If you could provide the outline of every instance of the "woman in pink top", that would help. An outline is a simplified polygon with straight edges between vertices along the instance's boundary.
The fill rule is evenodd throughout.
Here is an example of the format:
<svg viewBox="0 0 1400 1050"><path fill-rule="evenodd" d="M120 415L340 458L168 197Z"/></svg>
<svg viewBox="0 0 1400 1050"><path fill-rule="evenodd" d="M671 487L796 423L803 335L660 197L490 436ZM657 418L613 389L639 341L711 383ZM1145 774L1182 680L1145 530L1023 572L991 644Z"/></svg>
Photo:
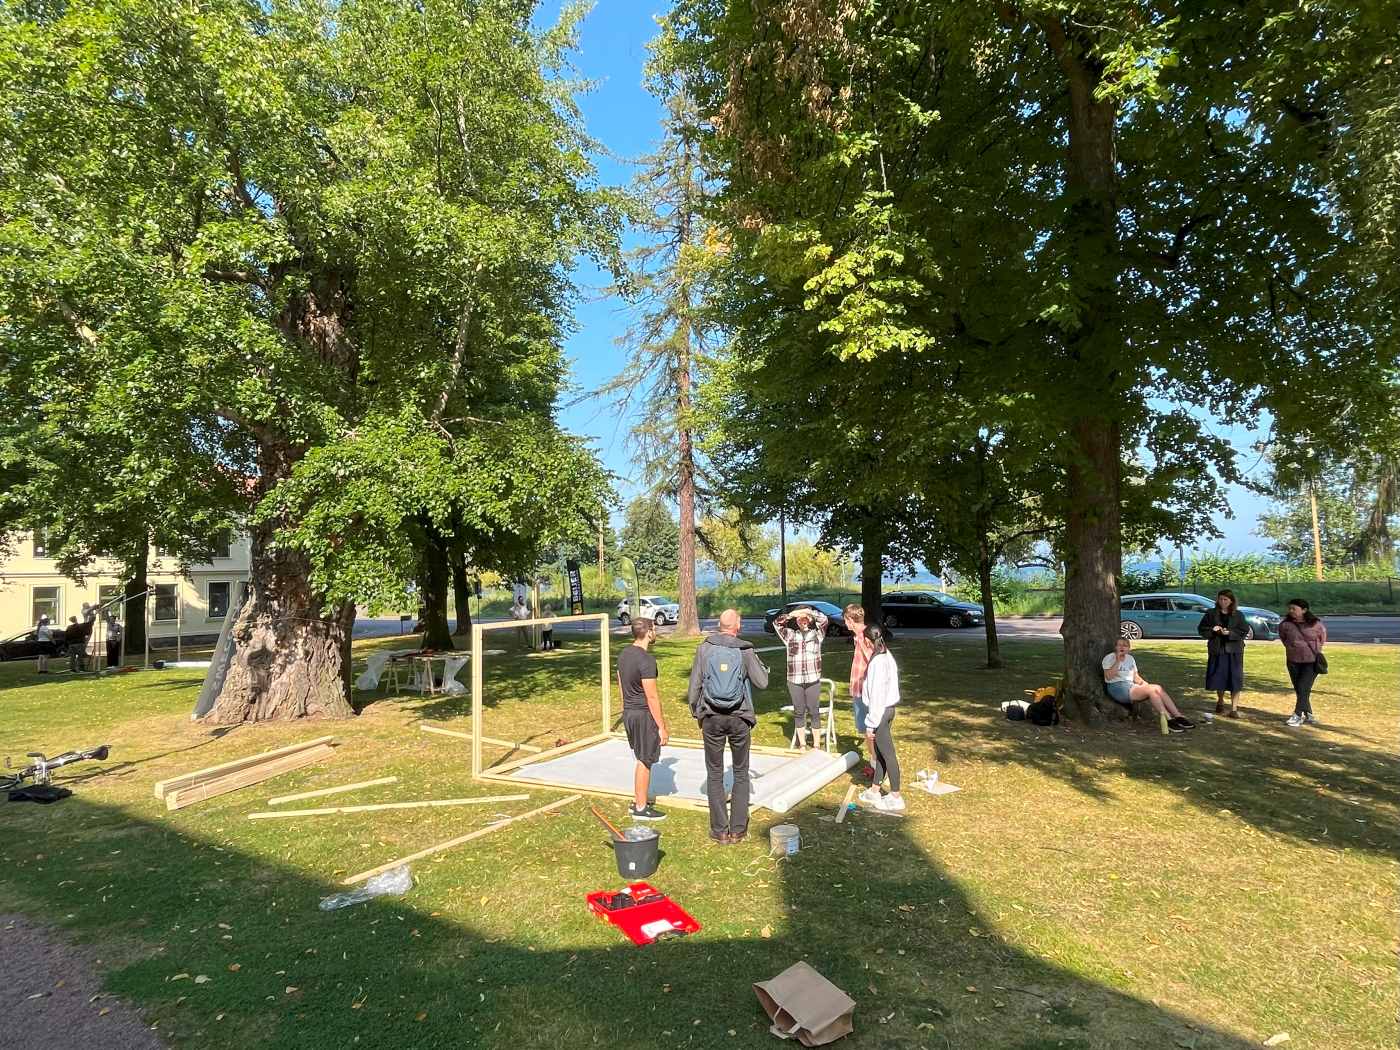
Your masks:
<svg viewBox="0 0 1400 1050"><path fill-rule="evenodd" d="M849 689L852 700L854 721L857 735L863 738L865 731L865 718L867 709L863 699L864 683L869 662L873 652L873 644L864 636L865 616L863 607L852 602L843 608L843 619L852 634L853 652Z"/></svg>
<svg viewBox="0 0 1400 1050"><path fill-rule="evenodd" d="M1306 599L1296 598L1288 602L1286 618L1279 625L1279 638L1285 649L1286 665L1296 696L1295 711L1287 721L1288 726L1317 725L1310 701L1311 689L1320 671L1326 669L1321 652L1327 638L1326 626L1311 610Z"/></svg>

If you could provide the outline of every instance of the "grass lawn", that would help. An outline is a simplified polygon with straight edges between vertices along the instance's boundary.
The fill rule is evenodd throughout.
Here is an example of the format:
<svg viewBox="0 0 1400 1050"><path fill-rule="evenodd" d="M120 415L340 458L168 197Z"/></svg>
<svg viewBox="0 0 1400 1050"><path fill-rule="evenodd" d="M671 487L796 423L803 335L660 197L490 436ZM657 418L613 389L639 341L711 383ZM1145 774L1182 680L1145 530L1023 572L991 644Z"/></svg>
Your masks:
<svg viewBox="0 0 1400 1050"><path fill-rule="evenodd" d="M1278 645L1251 647L1244 718L1165 738L1148 725L1082 731L1005 722L996 704L1055 678L1058 644L1005 639L1006 670L979 670L979 638L902 642L903 706L894 727L905 772L934 767L962 792L935 798L910 791L907 819L860 813L838 827L831 819L847 784L840 780L784 818L800 824L805 848L789 862L767 857L765 812L746 845L711 846L702 814L675 810L662 827L665 860L653 880L702 922L700 934L639 950L585 911L584 894L620 884L602 831L580 803L415 864L410 894L324 914L315 905L343 876L562 796L533 789L529 803L250 822L269 796L392 775L400 782L328 800L340 804L504 793L502 785L471 782L465 742L419 732L417 720L466 728L468 698L375 697L352 723L237 728L217 735L188 721L201 671L144 672L95 682L37 678L29 665L0 665L0 755L111 743L111 761L67 769L74 797L50 807L6 803L0 823L0 894L4 910L22 911L95 946L110 990L130 999L175 1047L763 1047L776 1045L749 986L804 958L858 1001L850 1047L1005 1048L1246 1047L1286 1031L1294 1048L1394 1048L1397 1007L1395 914L1400 792L1396 776L1397 647L1335 645L1313 701L1324 726L1290 731L1281 722L1292 706ZM568 639L560 655L507 653L488 662L488 734L547 746L597 732L598 647ZM170 814L151 795L155 780L329 731L342 742L334 760ZM1138 645L1141 670L1201 711L1204 648L1189 642ZM658 651L672 731L693 737L681 698L693 644L662 639ZM757 742L784 743L782 671L761 699ZM831 644L827 671L844 678L848 648ZM23 981L23 959L7 961L9 981Z"/></svg>

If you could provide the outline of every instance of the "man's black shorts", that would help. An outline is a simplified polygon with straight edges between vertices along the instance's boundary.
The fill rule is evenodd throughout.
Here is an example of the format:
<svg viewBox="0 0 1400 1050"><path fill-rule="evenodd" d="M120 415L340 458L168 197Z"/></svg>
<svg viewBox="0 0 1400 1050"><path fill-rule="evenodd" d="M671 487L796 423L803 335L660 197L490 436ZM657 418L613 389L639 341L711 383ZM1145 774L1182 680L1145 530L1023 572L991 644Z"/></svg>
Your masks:
<svg viewBox="0 0 1400 1050"><path fill-rule="evenodd" d="M628 742L638 762L649 768L658 760L660 753L660 740L659 729L649 709L623 709L623 720Z"/></svg>

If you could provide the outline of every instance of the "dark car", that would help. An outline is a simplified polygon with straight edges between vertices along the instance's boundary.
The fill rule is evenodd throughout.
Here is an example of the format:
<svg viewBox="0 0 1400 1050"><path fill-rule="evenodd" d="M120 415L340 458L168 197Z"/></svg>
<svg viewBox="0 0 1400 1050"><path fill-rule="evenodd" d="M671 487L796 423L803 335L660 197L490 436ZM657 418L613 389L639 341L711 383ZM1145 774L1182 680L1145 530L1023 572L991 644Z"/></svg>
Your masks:
<svg viewBox="0 0 1400 1050"><path fill-rule="evenodd" d="M780 608L767 610L764 625L765 633L776 634L774 620L780 613L790 613L796 609L805 607L823 613L828 619L827 635L834 637L849 637L852 633L845 623L842 609L829 602L821 601L794 601Z"/></svg>
<svg viewBox="0 0 1400 1050"><path fill-rule="evenodd" d="M36 630L32 629L22 634L0 642L0 660L31 659L41 654L52 656L60 656L66 653L67 647L64 630L60 627L51 628L52 642L39 642L36 637Z"/></svg>
<svg viewBox="0 0 1400 1050"><path fill-rule="evenodd" d="M976 626L983 623L983 611L980 606L959 600L942 592L914 591L895 591L882 595L881 614L885 627L945 627L956 628Z"/></svg>

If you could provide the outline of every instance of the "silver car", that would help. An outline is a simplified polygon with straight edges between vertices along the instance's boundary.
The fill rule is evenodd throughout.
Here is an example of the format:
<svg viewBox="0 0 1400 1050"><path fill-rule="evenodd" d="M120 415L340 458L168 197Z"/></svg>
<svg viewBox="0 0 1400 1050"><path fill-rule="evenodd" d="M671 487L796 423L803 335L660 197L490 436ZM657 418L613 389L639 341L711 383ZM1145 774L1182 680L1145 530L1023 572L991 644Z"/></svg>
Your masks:
<svg viewBox="0 0 1400 1050"><path fill-rule="evenodd" d="M658 626L677 623L679 616L679 604L665 597L652 595L639 597L639 618L650 619ZM617 618L621 624L626 625L631 622L630 603L626 598L617 603Z"/></svg>

